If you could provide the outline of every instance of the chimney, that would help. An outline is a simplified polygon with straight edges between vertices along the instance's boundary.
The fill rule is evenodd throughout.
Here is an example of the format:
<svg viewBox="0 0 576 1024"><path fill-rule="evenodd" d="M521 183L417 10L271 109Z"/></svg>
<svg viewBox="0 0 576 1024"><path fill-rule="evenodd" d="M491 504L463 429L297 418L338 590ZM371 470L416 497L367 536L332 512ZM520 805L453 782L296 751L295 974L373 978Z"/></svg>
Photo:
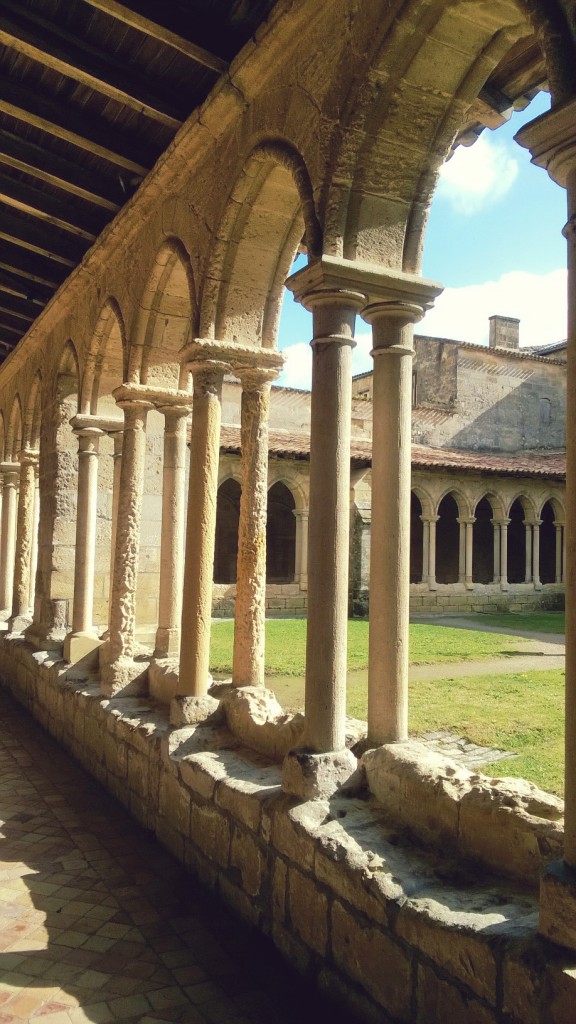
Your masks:
<svg viewBox="0 0 576 1024"><path fill-rule="evenodd" d="M489 348L519 349L519 319L498 315L489 316Z"/></svg>

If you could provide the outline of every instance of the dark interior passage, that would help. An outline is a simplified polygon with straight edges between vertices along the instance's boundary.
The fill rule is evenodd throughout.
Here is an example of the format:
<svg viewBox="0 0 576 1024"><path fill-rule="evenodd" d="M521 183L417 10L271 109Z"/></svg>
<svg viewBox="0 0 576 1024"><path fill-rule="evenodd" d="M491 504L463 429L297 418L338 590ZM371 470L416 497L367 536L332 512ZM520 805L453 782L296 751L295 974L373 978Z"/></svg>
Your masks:
<svg viewBox="0 0 576 1024"><path fill-rule="evenodd" d="M457 521L459 514L458 504L452 494L448 494L442 500L438 509L439 517L436 528L436 578L438 582L444 584L457 582L459 577L459 525Z"/></svg>
<svg viewBox="0 0 576 1024"><path fill-rule="evenodd" d="M294 582L295 570L296 519L294 515L295 503L293 496L288 487L283 482L277 482L268 490L267 543L267 582L272 583Z"/></svg>
<svg viewBox="0 0 576 1024"><path fill-rule="evenodd" d="M483 584L491 583L494 578L494 534L492 522L493 510L488 498L484 497L478 502L475 512L475 521L473 525L473 582Z"/></svg>
<svg viewBox="0 0 576 1024"><path fill-rule="evenodd" d="M411 497L410 543L410 583L420 583L423 579L423 524L421 519L422 511L422 505L417 495L412 492Z"/></svg>

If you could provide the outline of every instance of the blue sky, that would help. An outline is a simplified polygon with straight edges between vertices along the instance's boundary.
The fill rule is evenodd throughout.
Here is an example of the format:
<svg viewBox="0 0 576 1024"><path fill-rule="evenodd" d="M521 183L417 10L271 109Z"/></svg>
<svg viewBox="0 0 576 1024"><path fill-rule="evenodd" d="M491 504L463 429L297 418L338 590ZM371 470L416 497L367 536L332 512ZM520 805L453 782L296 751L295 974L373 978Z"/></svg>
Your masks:
<svg viewBox="0 0 576 1024"><path fill-rule="evenodd" d="M531 166L529 153L512 140L521 125L549 109L549 96L541 92L524 112L514 114L510 121L496 131L485 130L472 148L459 147L452 159L445 165L432 207L425 245L423 275L440 281L446 289L434 308L417 327L417 332L487 344L488 316L499 314L520 318L520 345L542 344L559 340L566 335L566 244L561 232L566 219L566 192L552 182L542 169ZM280 381L295 387L309 387L311 317L286 295L278 343L287 356L287 366ZM354 373L371 368L369 327L360 323L357 330L358 344L354 356Z"/></svg>

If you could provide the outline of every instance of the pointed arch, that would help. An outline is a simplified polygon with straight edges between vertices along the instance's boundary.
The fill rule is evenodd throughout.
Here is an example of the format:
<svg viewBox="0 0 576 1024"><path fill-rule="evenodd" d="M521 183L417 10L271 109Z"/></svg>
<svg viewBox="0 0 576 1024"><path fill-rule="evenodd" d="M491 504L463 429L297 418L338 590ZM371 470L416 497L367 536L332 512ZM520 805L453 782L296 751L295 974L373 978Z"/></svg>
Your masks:
<svg viewBox="0 0 576 1024"><path fill-rule="evenodd" d="M99 411L99 402L101 397L109 394L126 379L127 367L127 349L125 323L119 303L113 296L109 296L101 307L89 345L81 387L80 408L82 412L95 414Z"/></svg>
<svg viewBox="0 0 576 1024"><path fill-rule="evenodd" d="M6 455L9 461L17 461L17 457L23 446L23 423L22 404L18 392L14 397L11 408L6 441Z"/></svg>
<svg viewBox="0 0 576 1024"><path fill-rule="evenodd" d="M26 409L24 424L24 446L34 450L38 450L40 438L41 414L42 384L42 376L39 370L35 376L31 387Z"/></svg>

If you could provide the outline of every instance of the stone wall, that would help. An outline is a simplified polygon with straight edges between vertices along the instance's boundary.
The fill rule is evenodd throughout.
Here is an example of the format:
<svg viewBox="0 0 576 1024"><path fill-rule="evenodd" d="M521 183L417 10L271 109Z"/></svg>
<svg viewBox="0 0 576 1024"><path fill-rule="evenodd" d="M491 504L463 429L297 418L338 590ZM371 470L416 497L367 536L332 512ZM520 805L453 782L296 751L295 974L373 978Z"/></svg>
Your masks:
<svg viewBox="0 0 576 1024"><path fill-rule="evenodd" d="M345 1002L360 1019L380 1024L572 1024L576 972L563 954L536 938L537 902L531 891L501 884L460 862L458 869L442 856L403 842L402 831L373 799L352 795L301 803L281 793L281 767L244 749L220 722L170 731L165 717L142 699L102 699L96 682L67 679L65 664L44 659L20 641L0 642L0 677L14 694L63 745L187 866L245 920L269 936L286 958L333 998Z"/></svg>

